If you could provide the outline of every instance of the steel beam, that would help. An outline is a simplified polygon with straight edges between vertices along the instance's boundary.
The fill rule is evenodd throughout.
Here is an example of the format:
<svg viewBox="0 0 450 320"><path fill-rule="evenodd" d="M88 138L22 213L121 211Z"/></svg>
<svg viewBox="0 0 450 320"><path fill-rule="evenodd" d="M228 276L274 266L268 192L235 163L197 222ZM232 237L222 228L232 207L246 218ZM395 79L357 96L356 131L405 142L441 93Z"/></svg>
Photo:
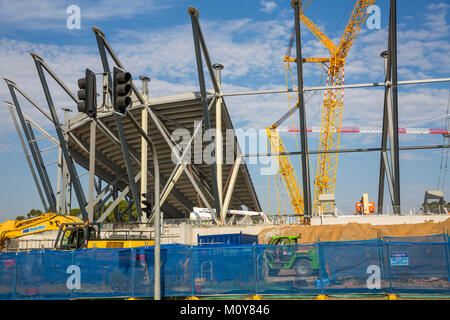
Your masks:
<svg viewBox="0 0 450 320"><path fill-rule="evenodd" d="M141 140L141 167L142 175L140 183L140 203L142 206L142 201L145 201L145 196L147 193L148 181L147 177L148 163L148 143L146 139L142 135ZM148 133L148 114L146 110L142 107L141 114L141 125L142 129L147 136ZM147 103L149 103L148 94L148 85L150 78L142 76L139 78L142 82L142 93ZM142 214L142 222L147 222L147 218L146 214Z"/></svg>
<svg viewBox="0 0 450 320"><path fill-rule="evenodd" d="M382 151L382 147L377 147L375 148L367 148L345 149L323 150L318 150L308 151L309 154L338 153L343 153L366 152L371 152ZM441 149L439 148L450 148L450 145L429 145L427 146L417 146L399 147L399 151L416 150ZM297 155L301 154L301 151L292 151L294 152L272 153L268 153L246 154L242 154L243 157L268 157L272 156L291 155Z"/></svg>
<svg viewBox="0 0 450 320"><path fill-rule="evenodd" d="M68 181L68 171L66 163L64 158L62 155L62 196L61 200L62 204L62 209L61 213L64 214L69 214L68 209L67 203ZM67 144L68 139L68 135L67 133L69 130L69 112L71 112L71 110L67 108L63 108L64 114L65 112L64 119L64 138Z"/></svg>
<svg viewBox="0 0 450 320"><path fill-rule="evenodd" d="M388 124L387 111L389 101L388 98L388 87L385 87L384 101L383 114L382 137L381 138L381 147L382 151L380 155L380 169L379 174L378 197L378 203L377 208L379 214L383 214L384 194L384 184L386 176L386 167L384 158L387 145ZM390 81L390 69L391 71L389 54L390 42L390 34L389 32L388 43L388 51L384 51L380 56L384 58L385 74L385 82ZM393 197L391 197L391 201L393 201Z"/></svg>
<svg viewBox="0 0 450 320"><path fill-rule="evenodd" d="M211 128L209 114L206 91L201 49L199 32L200 28L198 18L198 11L193 7L189 7L188 12L191 18L192 29L193 31L194 46L197 65L198 78L200 87L201 101L203 108L205 131L207 131ZM221 205L219 196L218 191L218 185L216 173L216 165L215 160L210 166L212 186L215 205L216 213L216 220L219 216L221 211ZM212 79L214 76L214 72L211 75Z"/></svg>
<svg viewBox="0 0 450 320"><path fill-rule="evenodd" d="M127 171L129 183L131 190L133 199L136 204L140 204L140 198L137 186L134 180L134 173L129 155L128 146L124 132L122 123L121 116L114 112L114 117L116 122L118 134L119 136L121 149L123 154ZM97 41L104 72L108 73L109 80L108 83L111 94L112 95L112 83L111 75L109 65L104 47L104 42L102 37L96 36ZM140 220L142 217L141 207L138 205L136 205L136 212ZM112 96L111 97L112 102Z"/></svg>
<svg viewBox="0 0 450 320"><path fill-rule="evenodd" d="M123 65L122 65L117 57L114 53L105 39L103 32L96 28L92 28L96 36L100 54L102 61L103 67L105 72L109 72L109 65L106 57L106 53L105 48L109 51L108 52L117 66L124 69ZM174 145L172 143L168 134L168 130L164 127L146 102L146 101L141 94L137 89L133 83L132 85L133 91L136 95L142 104L144 104L147 111L150 115L154 123L170 147L174 148ZM206 200L203 193L200 189L191 175L183 163L183 168L186 174L196 190L199 194L202 197ZM137 158L137 162L139 163L139 159ZM178 156L175 151L176 156ZM110 78L110 72L109 75Z"/></svg>
<svg viewBox="0 0 450 320"><path fill-rule="evenodd" d="M94 222L94 196L95 178L96 146L96 120L91 118L90 127L90 133L89 156L89 191L88 204L87 208L89 221Z"/></svg>
<svg viewBox="0 0 450 320"><path fill-rule="evenodd" d="M52 188L45 168L43 165L43 162L39 150L36 150L36 143L33 141L35 138L30 131L24 117L13 86L13 82L9 80L5 79L7 83L18 116L24 133L27 140L34 163L39 176L40 177L42 186L47 199L48 205L48 210L52 212L56 212L56 203Z"/></svg>
<svg viewBox="0 0 450 320"><path fill-rule="evenodd" d="M216 64L212 66L216 71L216 78L219 92L219 96L216 100L216 105L215 109L216 113L215 117L216 123L215 153L216 161L218 194L220 202L222 209L224 205L223 198L223 146L222 123L222 102L223 98L221 96L222 91L221 86L221 71L224 67L220 64ZM221 218L221 222L223 225L223 221Z"/></svg>
<svg viewBox="0 0 450 320"><path fill-rule="evenodd" d="M65 140L64 141L64 136L53 102L43 71L42 63L42 59L36 55L31 54L34 60L48 105L54 126L58 135L59 142L66 161L71 178L72 183L75 191L82 215L84 222L89 218L85 209L86 201L85 196L83 192L81 184L78 177L74 163L69 154L67 144Z"/></svg>
<svg viewBox="0 0 450 320"><path fill-rule="evenodd" d="M120 201L128 194L130 190L130 186L128 184L122 191L114 200L110 207L97 219L97 222L103 222L108 215L114 210ZM141 177L141 172L139 172L134 179L135 184ZM135 206L138 207L138 205Z"/></svg>
<svg viewBox="0 0 450 320"><path fill-rule="evenodd" d="M310 188L309 160L306 121L306 115L303 90L303 76L301 42L300 23L299 19L300 11L300 4L298 0L293 0L292 4L294 11L296 42L297 78L298 88L298 102L300 130L301 150L303 151L301 155L301 165L304 208L304 218L309 221L312 215L311 191Z"/></svg>
<svg viewBox="0 0 450 320"><path fill-rule="evenodd" d="M322 86L304 87L303 90L304 92L313 91L320 91L334 89L350 89L354 88L377 87L384 87L388 84L385 82L375 82L371 83L353 84L330 86ZM298 92L298 88L289 88L287 89L258 90L249 91L235 92L226 92L222 94L223 97L230 96L256 95L270 94L289 93ZM437 78L433 79L426 79L414 80L398 81L396 85L426 84L446 82L450 82L450 78Z"/></svg>
<svg viewBox="0 0 450 320"><path fill-rule="evenodd" d="M395 214L400 214L401 199L400 198L400 175L399 152L398 116L398 109L397 66L397 23L396 0L390 0L390 24L389 31L391 35L391 45L389 54L391 59L391 90L390 90L392 102L392 116L393 138L390 142L390 145L392 149L390 155L393 163L392 166L394 185L394 204L393 208Z"/></svg>
<svg viewBox="0 0 450 320"><path fill-rule="evenodd" d="M10 105L8 105L13 122L18 136L28 164L34 181L45 212L48 212L48 207L41 189L38 178L37 177L31 160L30 155L26 147L24 140L17 122L17 120L14 114L13 107Z"/></svg>

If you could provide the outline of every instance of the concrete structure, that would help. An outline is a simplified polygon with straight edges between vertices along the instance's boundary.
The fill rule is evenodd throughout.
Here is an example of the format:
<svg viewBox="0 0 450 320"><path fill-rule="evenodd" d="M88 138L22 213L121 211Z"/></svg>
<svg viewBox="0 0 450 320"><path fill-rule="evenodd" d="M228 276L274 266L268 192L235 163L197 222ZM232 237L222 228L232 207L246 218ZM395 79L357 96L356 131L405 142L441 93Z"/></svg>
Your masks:
<svg viewBox="0 0 450 320"><path fill-rule="evenodd" d="M450 217L450 215L350 215L346 216L324 216L322 223L319 217L311 218L311 225L330 225L339 224L356 223L378 225L386 225L407 224L411 224L429 222L440 222L444 221Z"/></svg>

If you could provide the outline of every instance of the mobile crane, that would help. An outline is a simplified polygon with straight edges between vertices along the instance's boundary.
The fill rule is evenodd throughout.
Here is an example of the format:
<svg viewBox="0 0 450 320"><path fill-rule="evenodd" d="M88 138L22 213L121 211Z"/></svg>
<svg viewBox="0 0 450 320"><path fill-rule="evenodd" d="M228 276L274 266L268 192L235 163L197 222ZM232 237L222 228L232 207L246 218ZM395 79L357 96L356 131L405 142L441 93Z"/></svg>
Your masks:
<svg viewBox="0 0 450 320"><path fill-rule="evenodd" d="M339 148L341 121L342 117L344 88L331 88L325 92L323 101L322 116L319 145L319 150L324 152L319 154L314 185L314 195L313 210L315 216L320 212L333 212L334 203L319 203L319 196L323 194L334 194L336 178L338 153L328 153L327 151ZM344 84L344 71L345 59L368 15L368 8L375 3L375 0L357 0L350 18L338 45L334 45L330 38L302 13L313 0L308 0L300 10L300 19L311 32L329 51L331 57L302 58L301 62L290 56L294 38L292 35L288 50L284 59L287 81L288 77L288 70L292 70L290 66L291 62L297 63L310 62L319 64L327 73L327 87L339 86ZM272 126L267 128L268 138L273 153L282 153L278 158L279 168L293 207L295 215L303 216L304 211L302 191L298 183L293 167L287 156L283 154L285 152L283 143L277 131L277 127L290 115L298 109L298 100L296 106Z"/></svg>

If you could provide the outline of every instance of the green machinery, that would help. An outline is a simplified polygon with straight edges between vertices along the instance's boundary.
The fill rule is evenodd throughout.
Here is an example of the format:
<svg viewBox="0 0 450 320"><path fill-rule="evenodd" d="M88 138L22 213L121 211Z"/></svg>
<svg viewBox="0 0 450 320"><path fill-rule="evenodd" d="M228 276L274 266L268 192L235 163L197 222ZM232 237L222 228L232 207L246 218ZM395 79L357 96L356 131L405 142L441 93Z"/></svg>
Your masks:
<svg viewBox="0 0 450 320"><path fill-rule="evenodd" d="M301 236L273 236L269 242L269 247L265 249L263 267L263 273L265 277L277 275L282 270L294 270L296 275L299 276L306 277L318 274L319 270L318 256L316 249L306 249L301 246L297 246L297 241Z"/></svg>

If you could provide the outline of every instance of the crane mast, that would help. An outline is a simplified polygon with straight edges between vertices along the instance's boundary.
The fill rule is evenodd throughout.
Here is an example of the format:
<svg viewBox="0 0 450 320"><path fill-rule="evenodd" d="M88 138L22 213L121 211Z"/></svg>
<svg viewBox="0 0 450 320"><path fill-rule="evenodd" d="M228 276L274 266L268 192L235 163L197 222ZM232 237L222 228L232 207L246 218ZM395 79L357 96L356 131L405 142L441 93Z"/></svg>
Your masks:
<svg viewBox="0 0 450 320"><path fill-rule="evenodd" d="M363 25L368 14L368 7L374 4L376 0L358 0L355 5L354 9L336 51L333 46L327 46L330 52L330 63L329 61L327 84L329 86L338 86L344 84L344 74L345 58ZM324 93L321 126L321 131L319 141L319 151L326 151L334 149L339 149L340 135L340 130L342 118L344 91L343 89L330 89ZM319 196L322 194L334 194L335 190L337 169L338 153L321 153L318 157L316 176L314 187L313 214L318 215L320 206L320 212L327 213L334 211L334 202L319 203ZM315 29L308 27L312 22L306 26L317 36ZM300 19L305 19L304 15L300 15Z"/></svg>
<svg viewBox="0 0 450 320"><path fill-rule="evenodd" d="M312 62L317 63L327 70L327 86L339 86L344 84L344 74L345 58L361 29L368 15L368 8L375 3L375 0L357 0L350 18L338 46L333 43L327 35L302 13L311 2L310 0L300 11L300 19L313 34L329 51L330 57L303 58L303 62ZM342 120L344 89L329 89L324 93L319 144L319 151L328 151L334 149L339 149L341 120ZM334 203L328 202L323 204L319 203L319 196L323 194L335 194L338 153L319 153L314 187L313 215L317 215L319 212L326 213L334 211ZM285 155L280 155L278 161L281 175L293 207L296 214L303 215L303 194L291 163ZM283 152L284 145L276 129L279 123L266 129L269 137L272 152ZM290 50L293 43L291 39L288 51L284 59L285 63L285 70L290 70L289 63L298 61L290 57Z"/></svg>

